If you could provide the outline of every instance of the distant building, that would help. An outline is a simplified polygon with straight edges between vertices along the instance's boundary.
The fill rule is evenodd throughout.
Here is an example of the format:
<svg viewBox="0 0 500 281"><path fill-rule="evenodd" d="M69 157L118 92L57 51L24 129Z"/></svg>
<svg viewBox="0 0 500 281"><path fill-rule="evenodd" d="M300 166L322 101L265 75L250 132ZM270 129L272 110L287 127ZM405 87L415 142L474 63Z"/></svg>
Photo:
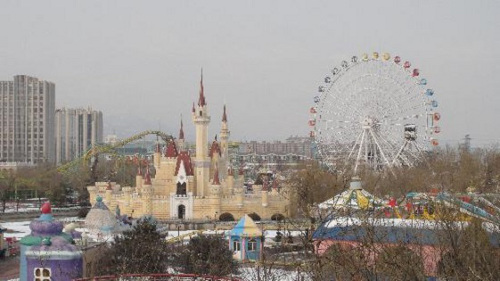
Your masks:
<svg viewBox="0 0 500 281"><path fill-rule="evenodd" d="M72 160L82 155L95 144L103 142L103 116L101 111L92 110L91 108L85 109L81 108L77 109L62 108L56 110L55 116L56 124L55 128L56 142L56 161L58 164Z"/></svg>
<svg viewBox="0 0 500 281"><path fill-rule="evenodd" d="M119 142L120 140L117 135L113 134L111 135L107 135L105 138L105 144L108 144L113 145Z"/></svg>
<svg viewBox="0 0 500 281"><path fill-rule="evenodd" d="M55 147L54 128L55 106L55 84L51 82L40 80L37 78L24 75L16 75L13 81L0 81L0 161L5 162L22 162L35 164L45 162L55 162Z"/></svg>
<svg viewBox="0 0 500 281"><path fill-rule="evenodd" d="M283 141L275 141L269 142L265 141L259 142L255 141L243 142L238 144L238 148L237 155L232 155L231 161L234 165L238 165L245 168L247 174L255 173L255 170L265 169L274 171L296 166L300 163L312 158L312 145L311 138L305 137L292 136Z"/></svg>
<svg viewBox="0 0 500 281"><path fill-rule="evenodd" d="M311 145L311 138L305 137L292 136L288 138L283 142L281 141L266 142L268 141L256 142L258 141L243 142L239 144L239 154L256 154L260 155L267 154L275 154L279 155L294 154L311 158L312 154Z"/></svg>

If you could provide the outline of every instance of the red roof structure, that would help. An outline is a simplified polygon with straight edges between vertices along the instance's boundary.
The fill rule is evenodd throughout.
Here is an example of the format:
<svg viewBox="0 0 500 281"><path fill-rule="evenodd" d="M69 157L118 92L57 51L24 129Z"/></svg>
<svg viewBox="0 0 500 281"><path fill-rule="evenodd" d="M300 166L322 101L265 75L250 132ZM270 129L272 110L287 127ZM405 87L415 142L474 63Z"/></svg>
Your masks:
<svg viewBox="0 0 500 281"><path fill-rule="evenodd" d="M200 106L202 107L206 105L205 97L204 95L203 78L203 69L201 72L200 89L199 95L198 106Z"/></svg>
<svg viewBox="0 0 500 281"><path fill-rule="evenodd" d="M165 154L166 157L173 158L178 156L178 151L177 149L174 141L170 141L167 147Z"/></svg>
<svg viewBox="0 0 500 281"><path fill-rule="evenodd" d="M181 119L179 135L179 140L184 140L184 134L183 127L183 123L182 119Z"/></svg>
<svg viewBox="0 0 500 281"><path fill-rule="evenodd" d="M187 177L188 176L192 176L194 175L193 171L193 167L191 161L191 159L187 151L181 151L177 157L177 159L175 171L175 176L177 176L179 171L181 161L182 162L183 162Z"/></svg>

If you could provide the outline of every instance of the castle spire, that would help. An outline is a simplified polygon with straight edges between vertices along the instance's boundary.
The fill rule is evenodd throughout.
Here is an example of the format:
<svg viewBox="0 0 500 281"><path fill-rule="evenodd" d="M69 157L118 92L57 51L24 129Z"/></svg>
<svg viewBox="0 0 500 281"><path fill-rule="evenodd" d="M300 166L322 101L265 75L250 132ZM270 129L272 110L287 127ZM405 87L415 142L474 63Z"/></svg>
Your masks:
<svg viewBox="0 0 500 281"><path fill-rule="evenodd" d="M179 140L184 140L184 135L183 126L182 115L181 117L180 127L179 136Z"/></svg>
<svg viewBox="0 0 500 281"><path fill-rule="evenodd" d="M226 106L224 103L223 111L222 122L227 122Z"/></svg>
<svg viewBox="0 0 500 281"><path fill-rule="evenodd" d="M200 88L198 104L198 106L200 106L202 107L206 105L205 97L204 95L203 78L203 69L201 69L201 73Z"/></svg>

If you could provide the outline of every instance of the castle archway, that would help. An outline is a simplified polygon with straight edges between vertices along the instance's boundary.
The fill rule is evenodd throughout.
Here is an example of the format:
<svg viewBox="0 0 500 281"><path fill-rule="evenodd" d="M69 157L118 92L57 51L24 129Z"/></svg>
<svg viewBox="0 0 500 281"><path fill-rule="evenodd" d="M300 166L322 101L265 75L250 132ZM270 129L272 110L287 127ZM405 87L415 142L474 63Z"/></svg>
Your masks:
<svg viewBox="0 0 500 281"><path fill-rule="evenodd" d="M219 216L219 220L222 221L235 221L235 220L234 216L230 213L229 213L225 212L227 213L223 213Z"/></svg>
<svg viewBox="0 0 500 281"><path fill-rule="evenodd" d="M178 219L184 219L185 217L186 212L186 208L184 204L183 206L182 204L178 206L178 210L177 215L178 213Z"/></svg>
<svg viewBox="0 0 500 281"><path fill-rule="evenodd" d="M281 213L277 213L275 214L274 214L271 216L271 220L276 221L283 221L285 219L284 215L280 214Z"/></svg>

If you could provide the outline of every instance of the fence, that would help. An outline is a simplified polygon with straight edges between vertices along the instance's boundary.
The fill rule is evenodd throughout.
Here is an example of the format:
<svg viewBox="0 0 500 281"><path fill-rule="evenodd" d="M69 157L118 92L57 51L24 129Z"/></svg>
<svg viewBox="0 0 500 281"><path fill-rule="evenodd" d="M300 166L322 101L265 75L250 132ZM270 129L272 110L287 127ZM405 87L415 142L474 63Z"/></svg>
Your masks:
<svg viewBox="0 0 500 281"><path fill-rule="evenodd" d="M241 281L240 279L229 277L220 277L203 275L187 274L126 274L122 275L114 275L86 278L76 279L72 281L87 281L108 280L131 281Z"/></svg>

